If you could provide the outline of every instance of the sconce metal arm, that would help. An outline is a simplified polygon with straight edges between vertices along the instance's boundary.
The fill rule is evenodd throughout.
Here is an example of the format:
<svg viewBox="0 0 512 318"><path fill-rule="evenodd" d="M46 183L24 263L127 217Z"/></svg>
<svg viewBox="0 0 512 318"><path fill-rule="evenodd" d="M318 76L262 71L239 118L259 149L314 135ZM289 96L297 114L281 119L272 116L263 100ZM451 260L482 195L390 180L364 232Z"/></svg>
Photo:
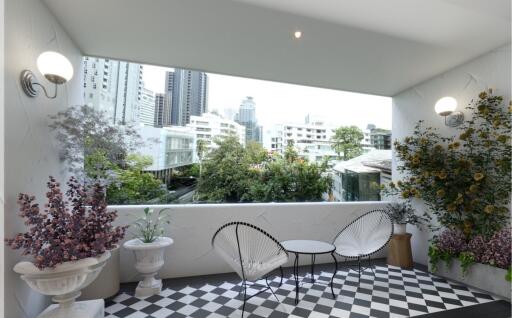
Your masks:
<svg viewBox="0 0 512 318"><path fill-rule="evenodd" d="M55 91L53 96L49 96L47 91L45 87L41 84L37 82L33 82L32 85L36 85L42 88L46 97L50 99L55 99L57 95L57 84L54 84L55 88Z"/></svg>

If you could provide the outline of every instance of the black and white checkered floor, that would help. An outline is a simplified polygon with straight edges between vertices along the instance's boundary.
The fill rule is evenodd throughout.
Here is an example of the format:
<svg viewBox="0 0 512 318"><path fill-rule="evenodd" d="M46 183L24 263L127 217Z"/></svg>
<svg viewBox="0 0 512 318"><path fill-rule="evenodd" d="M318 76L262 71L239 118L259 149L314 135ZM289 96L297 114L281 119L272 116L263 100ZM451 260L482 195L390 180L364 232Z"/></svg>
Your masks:
<svg viewBox="0 0 512 318"><path fill-rule="evenodd" d="M247 304L245 317L313 317L317 318L342 317L378 317L408 317L441 311L493 301L493 297L462 285L447 281L419 270L405 270L391 266L376 266L375 277L369 269L362 276L359 284L357 272L351 271L339 271L334 280L334 288L337 296L334 300L328 284L332 275L327 271L321 271L315 277L317 281L312 285L306 277L300 289L300 302L294 306L295 292L295 282L291 276L285 274L282 286L278 288L279 278L274 278L271 284L281 303L277 302L270 292L264 292L250 299ZM164 288L161 294L141 299L134 297L132 292L123 292L106 302L106 318L120 317L139 318L188 317L201 318L240 317L242 302L239 297L240 285L235 282L219 281L213 283L205 281L202 285ZM257 289L252 289L248 294L256 293Z"/></svg>

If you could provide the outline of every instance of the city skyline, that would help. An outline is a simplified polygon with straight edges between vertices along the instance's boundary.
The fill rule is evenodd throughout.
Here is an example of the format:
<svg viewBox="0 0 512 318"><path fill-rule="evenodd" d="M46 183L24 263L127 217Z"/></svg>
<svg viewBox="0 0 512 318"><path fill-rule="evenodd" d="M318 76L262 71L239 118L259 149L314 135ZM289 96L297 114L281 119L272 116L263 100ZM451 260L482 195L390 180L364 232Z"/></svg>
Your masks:
<svg viewBox="0 0 512 318"><path fill-rule="evenodd" d="M238 110L241 103L247 96L252 96L256 105L256 116L259 124L266 127L281 123L303 123L306 115L311 115L325 119L326 123L336 126L346 126L355 125L363 129L369 124L373 124L380 128L391 129L391 97L387 97L290 84L231 76L207 73L209 78L208 107L210 112L216 110L220 114ZM143 79L145 87L157 93L165 92L165 73L175 69L149 65L144 65Z"/></svg>

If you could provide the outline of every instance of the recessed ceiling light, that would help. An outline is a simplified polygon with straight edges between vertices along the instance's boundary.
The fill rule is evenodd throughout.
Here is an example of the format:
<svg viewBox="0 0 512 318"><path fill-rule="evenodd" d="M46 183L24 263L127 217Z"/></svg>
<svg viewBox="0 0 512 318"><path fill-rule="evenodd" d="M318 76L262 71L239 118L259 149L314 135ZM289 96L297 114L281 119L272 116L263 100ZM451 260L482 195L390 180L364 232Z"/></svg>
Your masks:
<svg viewBox="0 0 512 318"><path fill-rule="evenodd" d="M302 32L299 30L298 30L294 32L294 36L296 39L300 39L302 36Z"/></svg>

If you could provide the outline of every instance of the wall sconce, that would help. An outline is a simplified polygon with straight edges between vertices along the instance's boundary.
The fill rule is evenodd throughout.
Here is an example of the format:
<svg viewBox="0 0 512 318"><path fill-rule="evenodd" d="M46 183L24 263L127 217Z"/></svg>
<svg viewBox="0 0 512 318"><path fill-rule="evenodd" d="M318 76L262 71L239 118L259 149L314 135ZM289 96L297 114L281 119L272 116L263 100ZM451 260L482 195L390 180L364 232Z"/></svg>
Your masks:
<svg viewBox="0 0 512 318"><path fill-rule="evenodd" d="M22 87L27 96L34 97L38 95L39 91L36 87L37 86L41 87L46 97L52 99L56 98L57 94L57 85L64 84L72 78L73 74L73 67L69 60L63 55L56 52L48 51L41 54L37 59L37 67L47 80L55 84L55 92L53 96L49 96L46 88L42 84L38 82L34 73L29 70L24 70L21 72L20 79Z"/></svg>
<svg viewBox="0 0 512 318"><path fill-rule="evenodd" d="M435 110L438 115L444 116L445 120L445 125L450 127L454 127L458 126L463 123L464 119L464 114L458 110L456 113L455 109L457 108L457 100L452 97L443 97L436 102L435 106Z"/></svg>

